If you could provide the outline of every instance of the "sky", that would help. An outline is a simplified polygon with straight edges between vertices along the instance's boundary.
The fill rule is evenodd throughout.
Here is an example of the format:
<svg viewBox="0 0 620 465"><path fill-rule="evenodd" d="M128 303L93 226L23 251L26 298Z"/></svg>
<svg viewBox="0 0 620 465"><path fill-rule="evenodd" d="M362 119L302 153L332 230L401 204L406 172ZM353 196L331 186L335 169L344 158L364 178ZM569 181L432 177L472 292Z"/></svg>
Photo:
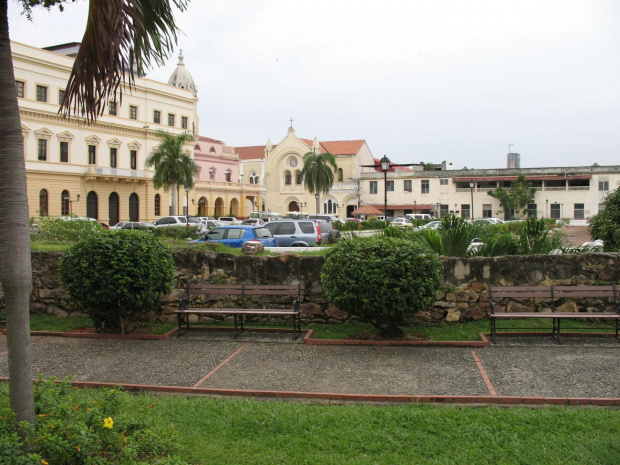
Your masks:
<svg viewBox="0 0 620 465"><path fill-rule="evenodd" d="M298 137L327 141L364 139L376 159L386 155L395 163L452 163L452 168L506 168L507 151L520 153L522 167L620 165L620 0L385 0L381 2L365 0L192 0L187 10L176 15L181 31L178 46L198 88L200 133L234 146L265 145L269 138L276 145L286 136L291 117ZM81 41L86 22L88 1L66 4L64 12L35 9L32 23L22 15L18 2L11 0L9 4L9 27L12 40L39 47ZM178 63L178 49L163 68L151 70L146 77L166 82Z"/></svg>

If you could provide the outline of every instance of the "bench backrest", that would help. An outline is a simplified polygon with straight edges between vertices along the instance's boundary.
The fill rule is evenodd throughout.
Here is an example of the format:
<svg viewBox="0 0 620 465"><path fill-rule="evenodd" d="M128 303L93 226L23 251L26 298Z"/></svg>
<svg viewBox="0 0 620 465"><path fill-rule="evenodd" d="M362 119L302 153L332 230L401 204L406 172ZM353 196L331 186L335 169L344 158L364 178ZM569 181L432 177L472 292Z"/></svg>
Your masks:
<svg viewBox="0 0 620 465"><path fill-rule="evenodd" d="M288 295L301 297L305 288L303 284L295 285L265 285L243 284L215 285L213 284L189 283L187 292L188 296L193 295L261 295L268 296L266 295L284 296Z"/></svg>
<svg viewBox="0 0 620 465"><path fill-rule="evenodd" d="M616 311L620 314L620 305L616 285L597 286L557 286L553 285L549 286L497 286L487 285L487 292L491 307L491 313L495 313L495 307L493 299L507 298L536 299L549 299L553 311L555 311L555 301L562 298L574 299L593 298L605 298L612 299L616 307Z"/></svg>

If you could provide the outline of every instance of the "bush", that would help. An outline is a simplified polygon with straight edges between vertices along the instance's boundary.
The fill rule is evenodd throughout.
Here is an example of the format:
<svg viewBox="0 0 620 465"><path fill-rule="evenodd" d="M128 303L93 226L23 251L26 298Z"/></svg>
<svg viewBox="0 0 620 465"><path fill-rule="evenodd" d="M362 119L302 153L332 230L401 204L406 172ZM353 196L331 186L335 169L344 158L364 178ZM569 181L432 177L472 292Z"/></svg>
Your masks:
<svg viewBox="0 0 620 465"><path fill-rule="evenodd" d="M325 295L337 306L351 315L378 328L383 335L389 337L402 336L403 332L399 327L407 318L432 305L437 291L442 283L440 257L424 246L411 240L382 236L375 236L340 241L327 252L325 263L322 270L321 279Z"/></svg>
<svg viewBox="0 0 620 465"><path fill-rule="evenodd" d="M93 320L97 331L116 332L124 333L135 328L136 323L150 311L159 316L159 297L170 292L174 277L174 263L170 252L151 233L140 231L116 231L106 234L93 236L76 244L62 257L59 271L63 286Z"/></svg>
<svg viewBox="0 0 620 465"><path fill-rule="evenodd" d="M37 221L31 220L32 240L39 242L75 242L99 234L107 232L97 221L91 221L83 219L71 218L73 219L63 218L43 217Z"/></svg>
<svg viewBox="0 0 620 465"><path fill-rule="evenodd" d="M35 428L30 430L30 443L23 445L15 433L16 427L14 416L5 405L0 405L0 457L0 463L31 465L46 463L79 465L86 464L185 464L173 455L179 450L178 433L172 428L152 428L140 417L146 417L145 412L135 412L123 406L128 395L118 388L101 390L99 396L96 390L88 394L72 389L68 380L57 384L54 379L45 382L40 379L34 385L37 420ZM21 446L25 446L31 452L23 452ZM1 387L0 391L6 391L7 387ZM93 402L91 394L98 399Z"/></svg>
<svg viewBox="0 0 620 465"><path fill-rule="evenodd" d="M604 241L604 251L620 251L620 187L614 191L608 194L603 201L605 209L597 214L590 218L589 223L590 234L593 240L599 239Z"/></svg>
<svg viewBox="0 0 620 465"><path fill-rule="evenodd" d="M174 226L170 227L163 227L149 228L148 230L152 232L155 237L178 239L184 239L191 238L193 239L201 235L197 226L181 227L183 226Z"/></svg>

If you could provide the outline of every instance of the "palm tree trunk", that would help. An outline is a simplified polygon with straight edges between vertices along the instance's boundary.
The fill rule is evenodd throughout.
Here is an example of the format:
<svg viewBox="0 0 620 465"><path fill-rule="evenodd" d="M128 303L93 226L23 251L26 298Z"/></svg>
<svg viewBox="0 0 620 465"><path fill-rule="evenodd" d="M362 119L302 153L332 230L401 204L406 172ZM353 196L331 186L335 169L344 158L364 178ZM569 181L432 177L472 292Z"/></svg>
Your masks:
<svg viewBox="0 0 620 465"><path fill-rule="evenodd" d="M35 417L30 348L29 317L29 303L32 279L29 222L26 173L20 116L17 100L8 26L7 7L7 0L0 0L0 25L0 101L0 174L0 222L4 225L0 230L0 275L6 303L6 309L10 407L16 413L18 421L26 421L33 424Z"/></svg>
<svg viewBox="0 0 620 465"><path fill-rule="evenodd" d="M320 207L320 195L317 193L319 192L317 189L316 202L316 213L317 217L320 213L319 211Z"/></svg>
<svg viewBox="0 0 620 465"><path fill-rule="evenodd" d="M176 207L177 187L176 182L172 181L171 184L171 200L172 208L171 215L176 217L177 213L176 214L177 209Z"/></svg>

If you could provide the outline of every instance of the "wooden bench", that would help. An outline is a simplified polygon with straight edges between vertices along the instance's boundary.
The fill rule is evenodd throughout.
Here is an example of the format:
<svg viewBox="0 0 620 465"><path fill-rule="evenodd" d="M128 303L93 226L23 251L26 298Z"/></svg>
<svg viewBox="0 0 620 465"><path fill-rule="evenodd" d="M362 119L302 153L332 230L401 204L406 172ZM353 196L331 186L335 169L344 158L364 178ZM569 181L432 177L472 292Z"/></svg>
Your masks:
<svg viewBox="0 0 620 465"><path fill-rule="evenodd" d="M491 308L489 316L491 324L491 337L494 343L496 342L496 320L513 319L550 318L553 322L552 336L560 343L561 321L567 319L615 319L615 337L618 339L620 318L620 307L616 285L600 286L497 286L487 285L487 292ZM574 300L589 299L604 299L613 304L616 312L558 312L555 306L559 299L570 299ZM495 303L496 299L510 299L534 301L547 304L551 311L529 312L496 312ZM532 328L501 328L505 329L534 329ZM586 328L590 329L603 329L601 328ZM576 329L587 329L585 328L572 328Z"/></svg>
<svg viewBox="0 0 620 465"><path fill-rule="evenodd" d="M300 318L301 312L300 304L303 297L304 285L270 285L236 284L220 285L208 284L188 283L186 298L179 301L179 309L174 311L178 320L178 329L177 338L189 331L189 315L230 315L234 317L235 339L239 332L244 332L244 315L291 316L293 321L293 339L297 339L300 333L301 322ZM233 308L210 307L206 308L198 307L190 307L192 296L238 296L239 305ZM290 296L293 304L287 308L246 308L246 300L247 296ZM181 331L185 325L185 331Z"/></svg>

